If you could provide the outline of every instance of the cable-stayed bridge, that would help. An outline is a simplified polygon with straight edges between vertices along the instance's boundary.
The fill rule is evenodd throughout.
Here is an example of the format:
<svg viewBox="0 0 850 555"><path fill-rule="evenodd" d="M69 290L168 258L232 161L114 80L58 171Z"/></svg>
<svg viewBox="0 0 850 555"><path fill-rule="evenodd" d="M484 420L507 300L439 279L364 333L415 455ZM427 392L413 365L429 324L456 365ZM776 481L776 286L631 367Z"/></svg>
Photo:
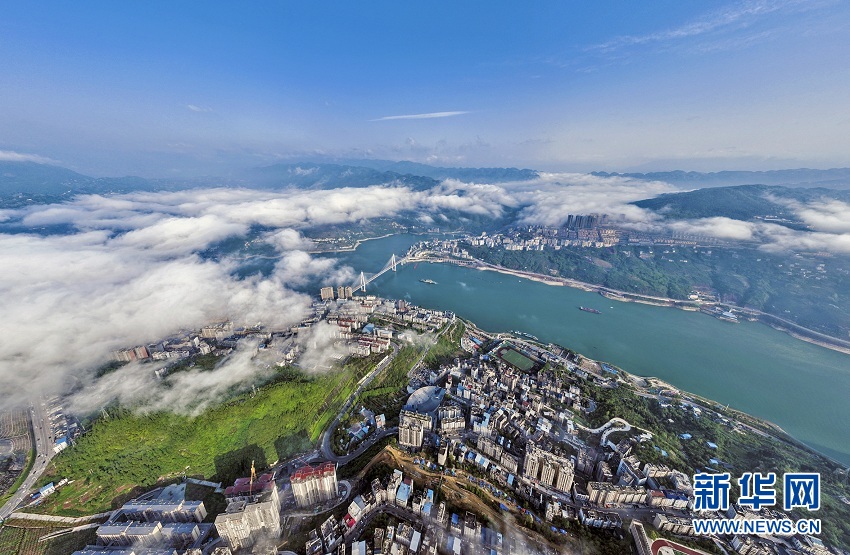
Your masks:
<svg viewBox="0 0 850 555"><path fill-rule="evenodd" d="M361 291L365 293L367 285L388 271L396 271L398 265L403 265L411 260L410 254L400 258L393 254L385 266L378 272L374 274L367 274L361 271L359 279L352 287L353 292Z"/></svg>
<svg viewBox="0 0 850 555"><path fill-rule="evenodd" d="M452 257L448 257L426 250L418 250L412 249L403 257L399 257L393 254L389 260L379 272L372 274L361 272L358 281L352 285L352 292L360 291L365 292L367 285L384 274L389 271L396 271L398 265L420 262L439 263L448 263L470 267L478 267L478 261L470 260L460 260Z"/></svg>

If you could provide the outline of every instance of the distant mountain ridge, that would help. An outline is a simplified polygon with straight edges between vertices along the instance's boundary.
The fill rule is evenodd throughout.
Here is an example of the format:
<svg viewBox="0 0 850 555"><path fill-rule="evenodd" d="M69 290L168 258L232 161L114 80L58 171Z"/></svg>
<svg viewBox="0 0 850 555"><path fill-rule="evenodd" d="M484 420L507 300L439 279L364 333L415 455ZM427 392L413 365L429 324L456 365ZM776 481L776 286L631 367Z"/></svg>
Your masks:
<svg viewBox="0 0 850 555"><path fill-rule="evenodd" d="M592 175L603 177L625 177L637 179L666 182L679 186L698 188L713 187L723 187L743 185L776 185L794 187L826 187L836 189L850 189L850 168L836 168L824 170L801 168L797 169L762 171L726 171L705 173L679 170L675 171L640 173L626 173L592 172Z"/></svg>
<svg viewBox="0 0 850 555"><path fill-rule="evenodd" d="M132 176L95 178L58 166L33 162L0 161L0 196L46 197L65 197L81 194L125 193L138 190L150 191L222 186L237 186L249 188L277 188L294 187L304 189L325 189L394 184L418 190L428 190L446 179L486 182L522 181L536 178L539 174L534 170L510 168L443 168L410 162L398 162L378 160L354 160L349 163L303 162L278 164L249 169L227 178L203 177L192 179L152 179Z"/></svg>
<svg viewBox="0 0 850 555"><path fill-rule="evenodd" d="M250 187L274 188L281 187L296 187L302 189L331 189L347 187L361 188L370 186L396 183L417 190L426 190L439 184L438 180L425 176L378 170L368 167L321 163L288 163L256 168L245 173L245 186Z"/></svg>
<svg viewBox="0 0 850 555"><path fill-rule="evenodd" d="M93 183L94 178L88 177L68 169L56 166L27 161L0 161L0 193L30 192L36 194L58 194L68 190L88 186Z"/></svg>
<svg viewBox="0 0 850 555"><path fill-rule="evenodd" d="M187 188L189 181L174 181L155 179L150 179L134 176L96 178L78 173L63 167L32 162L0 161L0 196L22 195L43 196L72 196L76 194L91 194L120 193L138 190L173 190L177 188Z"/></svg>
<svg viewBox="0 0 850 555"><path fill-rule="evenodd" d="M781 200L797 201L803 203L826 199L850 202L850 190L836 190L818 187L807 188L760 185L744 185L740 186L704 188L692 191L665 194L631 203L639 207L653 210L668 219L690 219L714 217L726 217L741 220L751 220L759 217L772 216L783 218L794 219L794 214Z"/></svg>
<svg viewBox="0 0 850 555"><path fill-rule="evenodd" d="M409 161L395 161L372 159L342 159L333 161L337 163L372 168L377 170L428 177L439 180L454 179L465 181L478 181L494 183L499 183L513 181L526 181L539 177L539 172L531 169L520 169L512 167L507 168L493 167L478 168L464 167L440 167Z"/></svg>

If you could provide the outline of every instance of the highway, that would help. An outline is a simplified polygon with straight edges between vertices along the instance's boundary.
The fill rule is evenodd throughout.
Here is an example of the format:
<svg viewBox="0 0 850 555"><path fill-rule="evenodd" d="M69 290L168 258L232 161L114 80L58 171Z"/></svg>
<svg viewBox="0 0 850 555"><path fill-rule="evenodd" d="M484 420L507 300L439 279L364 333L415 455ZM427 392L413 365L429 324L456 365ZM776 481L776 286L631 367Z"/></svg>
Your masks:
<svg viewBox="0 0 850 555"><path fill-rule="evenodd" d="M334 453L331 445L331 441L334 432L338 426L341 419L349 409L354 401L379 373L389 365L398 353L399 347L391 342L393 352L378 364L359 384L357 389L352 393L335 418L326 429L321 440L320 453L326 460L343 465L353 459L379 439L397 432L397 428L386 429L379 433L374 434L360 445L358 449L347 455L339 456Z"/></svg>
<svg viewBox="0 0 850 555"><path fill-rule="evenodd" d="M0 510L0 521L5 520L28 496L30 491L46 469L54 453L53 448L54 439L52 433L51 421L46 409L46 404L44 398L39 398L33 403L28 411L31 423L31 427L35 440L34 448L35 452L35 461L29 474L17 491Z"/></svg>

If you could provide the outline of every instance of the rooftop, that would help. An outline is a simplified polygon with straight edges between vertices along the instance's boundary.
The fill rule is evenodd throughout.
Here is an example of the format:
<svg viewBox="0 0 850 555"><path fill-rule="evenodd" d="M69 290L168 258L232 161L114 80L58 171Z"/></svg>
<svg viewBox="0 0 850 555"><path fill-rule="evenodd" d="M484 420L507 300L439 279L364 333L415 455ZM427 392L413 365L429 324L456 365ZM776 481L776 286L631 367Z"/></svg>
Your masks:
<svg viewBox="0 0 850 555"><path fill-rule="evenodd" d="M336 468L333 462L328 462L315 467L308 465L299 468L290 478L291 482L297 482L316 477L321 477L330 473L335 473Z"/></svg>
<svg viewBox="0 0 850 555"><path fill-rule="evenodd" d="M408 410L424 413L432 413L439 407L445 395L445 389L435 386L426 386L417 390L410 395L404 408Z"/></svg>

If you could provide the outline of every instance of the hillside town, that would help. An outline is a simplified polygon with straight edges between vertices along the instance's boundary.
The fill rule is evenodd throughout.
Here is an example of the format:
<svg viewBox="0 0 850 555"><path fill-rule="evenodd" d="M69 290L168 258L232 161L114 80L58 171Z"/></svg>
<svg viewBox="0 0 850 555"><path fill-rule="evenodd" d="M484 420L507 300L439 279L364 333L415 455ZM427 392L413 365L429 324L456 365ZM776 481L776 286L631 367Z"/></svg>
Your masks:
<svg viewBox="0 0 850 555"><path fill-rule="evenodd" d="M593 428L588 423L604 392L633 386L635 377L553 344L545 345L521 334L490 334L467 322L454 358L435 368L424 367L421 357L408 373L410 379L396 427L387 428L386 415L354 407L355 417L363 420L345 454L324 448L256 470L228 485L184 476L181 481L146 492L115 509L96 529L97 541L73 555L215 555L292 552L345 555L382 555L556 553L558 544L569 544L581 530L601 535L642 555L657 554L658 541L686 553L739 553L743 555L825 555L832 552L814 535L721 534L697 537L693 524L695 517L721 520L788 519L788 514L767 507L757 511L740 504L708 513L695 511L695 490L691 470L662 463L669 455L654 444L654 433L616 416ZM247 340L263 363L296 364L305 344L297 340L320 326L330 330L331 345L346 357L385 353L389 356L414 333L439 333L458 319L453 314L368 295L353 296L349 290L325 288L302 322L285 330L237 327L231 322L219 322L154 343L116 351L116 361L181 360L204 355L225 356ZM712 419L740 433L748 433L741 425L667 388L652 393L654 402L696 418ZM34 505L64 485L61 481L28 501ZM365 456L360 472L340 474L343 467ZM694 431L680 439L717 447ZM702 469L722 468L726 463L716 457L702 462ZM204 500L224 499L213 515ZM658 455L643 461L637 453L647 453L647 445ZM166 376L168 366L157 365L157 375ZM372 446L384 446L373 457Z"/></svg>
<svg viewBox="0 0 850 555"><path fill-rule="evenodd" d="M532 225L512 228L502 233L492 233L466 237L465 241L472 245L509 250L540 250L551 249L558 250L571 247L605 248L617 245L646 246L660 245L677 246L719 246L729 243L715 237L688 233L653 233L620 226L606 214L569 214L561 226L552 226Z"/></svg>
<svg viewBox="0 0 850 555"><path fill-rule="evenodd" d="M283 366L295 363L311 343L317 343L319 338L310 333L319 329L330 341L329 347L333 359L338 360L350 355L363 356L387 351L393 339L404 342L409 339L410 333L433 333L445 324L450 317L446 312L418 307L401 300L386 300L370 295L353 297L350 287L340 287L337 297L333 287L322 288L320 300L313 303L308 314L297 324L285 329L269 329L263 326L247 327L237 326L231 321L222 321L205 326L198 330L189 330L150 344L124 348L113 352L113 358L116 363L138 362L165 362L157 372L160 377L166 376L174 363L200 355L223 357L230 354L240 345L251 344L256 351L258 364ZM384 320L404 328L398 334L389 328L377 326L369 321L371 315L379 315ZM406 336L404 329L411 330Z"/></svg>

